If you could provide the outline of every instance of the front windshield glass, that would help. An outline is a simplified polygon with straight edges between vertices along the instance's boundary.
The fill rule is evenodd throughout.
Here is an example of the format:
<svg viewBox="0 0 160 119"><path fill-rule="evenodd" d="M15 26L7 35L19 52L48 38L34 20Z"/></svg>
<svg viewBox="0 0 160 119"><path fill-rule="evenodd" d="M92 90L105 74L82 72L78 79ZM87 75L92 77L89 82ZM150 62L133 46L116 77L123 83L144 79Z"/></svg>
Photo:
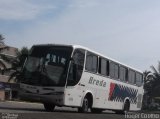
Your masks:
<svg viewBox="0 0 160 119"><path fill-rule="evenodd" d="M51 46L50 46L34 46L32 49L31 53L27 59L23 71L23 78L22 83L30 84L34 85L43 86L64 86L66 81L67 70L68 68L69 60L71 56L72 48L70 47Z"/></svg>

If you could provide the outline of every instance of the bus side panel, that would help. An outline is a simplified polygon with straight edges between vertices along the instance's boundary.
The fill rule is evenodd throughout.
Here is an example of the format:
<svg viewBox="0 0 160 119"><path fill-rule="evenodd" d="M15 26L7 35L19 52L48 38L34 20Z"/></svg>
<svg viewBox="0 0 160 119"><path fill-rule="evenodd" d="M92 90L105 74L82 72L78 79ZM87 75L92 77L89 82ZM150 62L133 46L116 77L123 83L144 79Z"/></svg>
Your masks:
<svg viewBox="0 0 160 119"><path fill-rule="evenodd" d="M95 74L84 71L82 75L82 77L79 83L75 86L68 86L65 90L65 99L64 104L67 106L75 107L79 107L82 105L83 99L87 92L91 92L91 93L93 97L93 103L92 107L95 108L105 109L118 110L122 110L124 105L125 98L129 98L130 102L130 110L140 110L140 108L137 108L137 98L138 94L143 94L142 89L143 88L138 88L137 86L131 85L130 84L121 82L117 80L110 79L110 78Z"/></svg>
<svg viewBox="0 0 160 119"><path fill-rule="evenodd" d="M87 90L91 91L94 98L93 99L93 106L91 107L95 108L110 109L122 109L122 103L118 102L109 101L108 98L109 100L109 92L110 84L111 80L109 78L105 77L95 74L90 73L88 72L84 72L83 76L84 75L85 76L81 81L81 83L85 84L85 90Z"/></svg>
<svg viewBox="0 0 160 119"><path fill-rule="evenodd" d="M82 96L83 92L82 87L78 85L74 86L70 86L66 87L65 92L64 99L64 103L66 106L77 107L81 106L81 102L82 98L83 94Z"/></svg>
<svg viewBox="0 0 160 119"><path fill-rule="evenodd" d="M83 74L83 77L81 81L82 84L85 84L85 90L90 90L92 93L94 98L93 99L93 108L111 109L116 110L122 110L124 105L124 102L126 98L129 98L130 102L130 110L140 110L140 108L137 108L137 104L138 102L137 98L138 94L143 94L143 92L142 88L138 88L137 86L128 84L129 83L124 83L117 80L110 79L109 77L106 77L99 75L87 72L86 70ZM138 101L141 102L143 101Z"/></svg>

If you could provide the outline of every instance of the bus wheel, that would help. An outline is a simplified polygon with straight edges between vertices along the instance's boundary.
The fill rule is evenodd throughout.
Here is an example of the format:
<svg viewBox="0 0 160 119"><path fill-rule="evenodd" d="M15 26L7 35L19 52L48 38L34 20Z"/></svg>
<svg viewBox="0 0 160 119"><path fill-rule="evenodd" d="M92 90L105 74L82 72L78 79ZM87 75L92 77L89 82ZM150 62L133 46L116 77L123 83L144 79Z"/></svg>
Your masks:
<svg viewBox="0 0 160 119"><path fill-rule="evenodd" d="M91 111L93 113L102 113L103 110L101 109L92 108Z"/></svg>
<svg viewBox="0 0 160 119"><path fill-rule="evenodd" d="M55 105L50 103L45 103L43 104L46 111L50 112L54 111Z"/></svg>
<svg viewBox="0 0 160 119"><path fill-rule="evenodd" d="M89 108L89 103L87 97L85 97L83 101L82 107L78 108L78 112L83 113L87 113Z"/></svg>
<svg viewBox="0 0 160 119"><path fill-rule="evenodd" d="M121 110L116 110L115 113L118 114L123 114L125 113Z"/></svg>
<svg viewBox="0 0 160 119"><path fill-rule="evenodd" d="M124 107L123 110L115 110L115 113L118 114L125 114L129 112L130 104L128 100L124 103Z"/></svg>
<svg viewBox="0 0 160 119"><path fill-rule="evenodd" d="M124 104L124 109L123 110L124 114L129 112L130 104L131 103L127 100Z"/></svg>

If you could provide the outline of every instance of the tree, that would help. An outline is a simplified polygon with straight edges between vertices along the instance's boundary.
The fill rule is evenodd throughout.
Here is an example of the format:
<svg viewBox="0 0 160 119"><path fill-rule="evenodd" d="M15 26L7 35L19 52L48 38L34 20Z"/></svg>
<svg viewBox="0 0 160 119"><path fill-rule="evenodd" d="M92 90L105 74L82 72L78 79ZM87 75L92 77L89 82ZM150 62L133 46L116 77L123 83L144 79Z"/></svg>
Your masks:
<svg viewBox="0 0 160 119"><path fill-rule="evenodd" d="M152 83L151 83L153 80L153 73L151 71L147 71L147 70L143 73L144 77L144 88L146 93L148 93L148 96L151 91L152 87Z"/></svg>
<svg viewBox="0 0 160 119"><path fill-rule="evenodd" d="M14 70L14 71L10 76L8 81L9 83L12 79L13 81L18 83L21 79L21 70L25 61L26 57L27 58L29 51L30 50L26 47L24 47L19 51L18 51L16 59L12 62L12 70Z"/></svg>
<svg viewBox="0 0 160 119"><path fill-rule="evenodd" d="M144 80L144 89L143 104L143 109L148 108L149 104L151 103L152 97L152 86L151 82L153 79L153 75L151 71L147 71L147 70L143 72Z"/></svg>
<svg viewBox="0 0 160 119"><path fill-rule="evenodd" d="M160 88L160 62L158 62L158 65L157 70L152 64L151 68L153 73L153 78L150 82L152 86L153 89L152 96L156 97L160 97L160 90L159 92Z"/></svg>
<svg viewBox="0 0 160 119"><path fill-rule="evenodd" d="M9 47L5 45L4 41L5 37L4 39L3 35L0 34L0 65L1 67L0 68L1 72L4 72L6 69L7 68L5 62L11 62L12 60L12 59L7 57L3 54L1 52Z"/></svg>
<svg viewBox="0 0 160 119"><path fill-rule="evenodd" d="M26 47L22 47L20 51L17 52L17 56L13 63L12 62L12 66L14 69L21 68L22 67L29 52L29 49Z"/></svg>
<svg viewBox="0 0 160 119"><path fill-rule="evenodd" d="M6 38L2 37L4 36L0 34L0 45L4 45L4 39Z"/></svg>
<svg viewBox="0 0 160 119"><path fill-rule="evenodd" d="M143 108L148 108L154 99L156 97L160 97L160 62L158 62L158 66L156 69L152 64L151 69L151 71L146 71L142 74L144 74L144 88L145 92L144 93L143 104Z"/></svg>

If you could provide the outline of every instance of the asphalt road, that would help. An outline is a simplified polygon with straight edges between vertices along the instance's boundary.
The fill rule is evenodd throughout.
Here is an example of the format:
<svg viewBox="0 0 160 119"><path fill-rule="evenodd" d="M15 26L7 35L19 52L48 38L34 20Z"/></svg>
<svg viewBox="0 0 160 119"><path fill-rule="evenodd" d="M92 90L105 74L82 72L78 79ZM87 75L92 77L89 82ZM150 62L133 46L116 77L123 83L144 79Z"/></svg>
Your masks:
<svg viewBox="0 0 160 119"><path fill-rule="evenodd" d="M86 113L87 114L78 113L76 108L60 107L56 107L54 112L46 112L42 104L35 103L17 102L11 101L7 101L5 102L0 102L0 110L1 114L0 115L0 119L5 119L7 116L13 119L123 119L124 117L124 115L118 115L113 113L115 112L107 111L103 112L102 114L98 114Z"/></svg>
<svg viewBox="0 0 160 119"><path fill-rule="evenodd" d="M104 111L103 113L99 114L88 113L84 114L82 113L78 113L76 108L62 107L56 107L54 112L46 112L44 109L43 105L38 103L31 103L21 102L8 101L4 102L0 102L0 119L126 119L134 119L131 117L126 118L125 115L115 114L114 112L110 111ZM139 119L141 118L136 118Z"/></svg>

